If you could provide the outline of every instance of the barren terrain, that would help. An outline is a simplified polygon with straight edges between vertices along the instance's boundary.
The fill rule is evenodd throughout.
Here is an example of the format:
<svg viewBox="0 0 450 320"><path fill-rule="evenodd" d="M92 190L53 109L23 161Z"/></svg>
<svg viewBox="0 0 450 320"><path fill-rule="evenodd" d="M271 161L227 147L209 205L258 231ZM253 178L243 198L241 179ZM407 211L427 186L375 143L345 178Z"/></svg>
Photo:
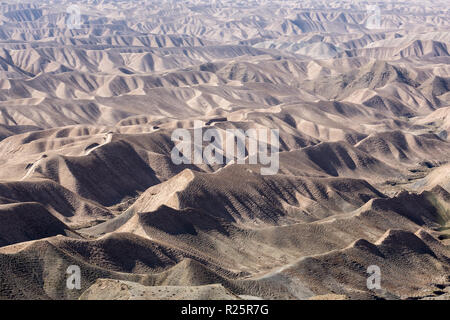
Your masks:
<svg viewBox="0 0 450 320"><path fill-rule="evenodd" d="M0 299L448 299L450 292L450 6L447 0L418 0L379 2L379 25L363 1L260 1L56 0L34 1L0 0ZM204 129L279 129L279 171L273 175L260 175L261 164L175 164L171 158L173 130L183 128L192 131L196 120L204 122ZM73 264L81 268L81 289L66 288L67 268ZM368 267L374 265L381 269L381 289L367 287ZM81 11L80 25L72 29L69 6L76 4Z"/></svg>

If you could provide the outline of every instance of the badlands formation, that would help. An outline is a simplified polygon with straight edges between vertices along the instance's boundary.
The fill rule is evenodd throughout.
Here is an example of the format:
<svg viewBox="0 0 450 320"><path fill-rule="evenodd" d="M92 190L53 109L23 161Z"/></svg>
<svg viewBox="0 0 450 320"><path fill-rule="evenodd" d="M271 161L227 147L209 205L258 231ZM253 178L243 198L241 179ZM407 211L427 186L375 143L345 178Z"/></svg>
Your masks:
<svg viewBox="0 0 450 320"><path fill-rule="evenodd" d="M0 0L0 299L443 299L450 298L450 5L447 0L413 0L381 2L351 1L258 1L54 0ZM222 133L229 129L279 129L279 171L273 175L260 175L261 164L174 164L170 156L175 144L171 137L175 128L191 131L198 120ZM81 273L80 289L67 287L68 266L78 266ZM368 286L370 266L379 267L379 286Z"/></svg>

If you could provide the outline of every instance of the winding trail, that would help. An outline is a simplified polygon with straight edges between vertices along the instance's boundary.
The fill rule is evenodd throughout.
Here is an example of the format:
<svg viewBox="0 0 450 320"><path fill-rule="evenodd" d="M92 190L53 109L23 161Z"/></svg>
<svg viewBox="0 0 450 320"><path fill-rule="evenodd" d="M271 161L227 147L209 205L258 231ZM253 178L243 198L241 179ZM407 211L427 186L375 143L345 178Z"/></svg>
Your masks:
<svg viewBox="0 0 450 320"><path fill-rule="evenodd" d="M21 182L22 181L30 177L34 172L36 168L44 158L40 158L34 163L33 164L28 170L25 175L21 178Z"/></svg>
<svg viewBox="0 0 450 320"><path fill-rule="evenodd" d="M111 142L112 141L113 133L111 132L109 132L103 137L104 141L104 142L95 147L91 149L86 152L86 155L88 155L93 151Z"/></svg>

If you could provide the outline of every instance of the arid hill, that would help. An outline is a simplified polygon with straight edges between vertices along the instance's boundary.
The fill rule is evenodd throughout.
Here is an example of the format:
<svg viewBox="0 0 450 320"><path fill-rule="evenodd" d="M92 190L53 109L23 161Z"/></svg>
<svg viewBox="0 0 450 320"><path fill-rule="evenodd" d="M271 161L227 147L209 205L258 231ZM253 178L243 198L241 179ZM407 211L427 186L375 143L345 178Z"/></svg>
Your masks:
<svg viewBox="0 0 450 320"><path fill-rule="evenodd" d="M180 1L144 0L0 1L0 299L101 299L150 300L219 299L449 299L450 287L450 8L447 0L370 1L269 1L196 0ZM173 159L178 141L172 136L177 128L192 137L212 129L221 138L192 140L191 150L204 150L214 142L219 163L204 161L176 163ZM67 287L68 266L80 267L80 290ZM242 142L242 157L227 154L239 137L227 136L230 131L247 133ZM380 271L381 287L374 288L367 284L372 267ZM278 133L278 141L250 135L257 131ZM268 166L261 154L268 149L274 172L262 174ZM261 149L255 158L255 141Z"/></svg>

